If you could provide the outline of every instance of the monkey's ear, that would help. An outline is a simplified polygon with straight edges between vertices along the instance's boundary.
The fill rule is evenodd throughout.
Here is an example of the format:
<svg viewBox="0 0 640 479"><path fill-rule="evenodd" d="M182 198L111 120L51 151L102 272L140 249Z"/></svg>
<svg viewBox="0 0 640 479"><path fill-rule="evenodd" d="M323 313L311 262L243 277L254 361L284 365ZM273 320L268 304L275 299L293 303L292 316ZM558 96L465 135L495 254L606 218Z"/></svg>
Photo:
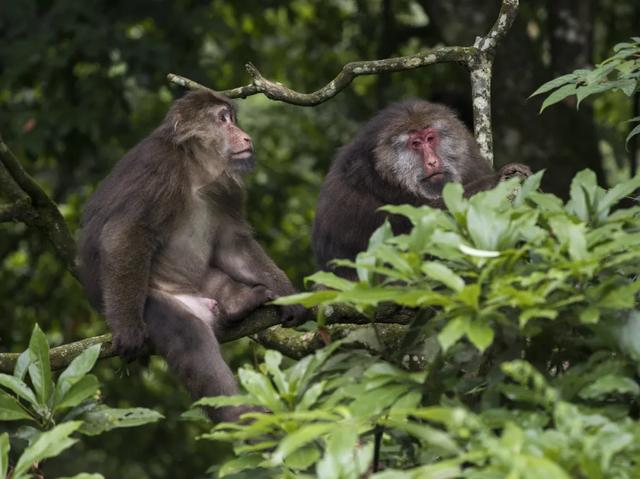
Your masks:
<svg viewBox="0 0 640 479"><path fill-rule="evenodd" d="M172 119L172 125L174 134L178 134L178 129L182 120L182 116L179 112L175 112Z"/></svg>

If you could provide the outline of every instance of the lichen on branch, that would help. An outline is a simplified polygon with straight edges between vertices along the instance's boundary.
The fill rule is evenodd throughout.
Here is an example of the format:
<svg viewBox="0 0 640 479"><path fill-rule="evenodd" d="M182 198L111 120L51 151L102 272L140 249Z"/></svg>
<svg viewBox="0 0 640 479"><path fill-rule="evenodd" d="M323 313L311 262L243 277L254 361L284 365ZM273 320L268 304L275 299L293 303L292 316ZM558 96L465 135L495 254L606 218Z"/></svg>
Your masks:
<svg viewBox="0 0 640 479"><path fill-rule="evenodd" d="M448 46L429 49L414 55L366 61L351 62L343 66L335 78L316 91L309 93L298 92L278 82L265 78L253 64L247 63L245 67L252 80L246 85L219 92L231 98L243 98L260 93L271 99L301 106L315 106L332 98L345 88L358 76L410 70L438 63L457 62L466 65L471 74L472 94L474 117L474 130L482 155L493 165L493 152L491 118L491 72L495 50L512 25L518 10L519 0L502 0L501 9L495 22L487 34L476 38L473 46ZM209 89L209 88L185 77L171 73L167 75L169 81L189 89Z"/></svg>

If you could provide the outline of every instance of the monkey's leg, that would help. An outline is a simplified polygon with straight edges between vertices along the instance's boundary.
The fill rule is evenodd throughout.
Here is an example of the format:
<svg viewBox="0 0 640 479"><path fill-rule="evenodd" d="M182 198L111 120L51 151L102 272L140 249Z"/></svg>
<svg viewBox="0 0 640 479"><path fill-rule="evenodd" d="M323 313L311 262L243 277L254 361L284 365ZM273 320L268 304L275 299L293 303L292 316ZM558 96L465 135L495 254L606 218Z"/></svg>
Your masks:
<svg viewBox="0 0 640 479"><path fill-rule="evenodd" d="M243 318L263 304L276 298L278 296L262 284L250 285L232 279L229 275L217 268L211 268L208 272L203 285L202 290L203 294L208 297L214 298L218 301L221 311L220 322L219 326L225 327Z"/></svg>
<svg viewBox="0 0 640 479"><path fill-rule="evenodd" d="M147 298L144 317L151 344L156 353L164 357L172 370L195 399L208 396L231 395L238 393L238 387L233 374L221 355L220 346L210 326L200 319L169 299L153 295ZM207 413L214 421L232 421L250 408L236 407L215 408L207 408Z"/></svg>

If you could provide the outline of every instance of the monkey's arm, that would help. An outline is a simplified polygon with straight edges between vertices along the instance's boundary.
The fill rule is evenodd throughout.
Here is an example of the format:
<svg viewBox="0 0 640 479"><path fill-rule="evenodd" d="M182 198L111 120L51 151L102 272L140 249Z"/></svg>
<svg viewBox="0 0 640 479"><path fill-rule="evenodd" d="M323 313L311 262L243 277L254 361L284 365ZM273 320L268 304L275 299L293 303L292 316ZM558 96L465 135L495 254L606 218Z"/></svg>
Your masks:
<svg viewBox="0 0 640 479"><path fill-rule="evenodd" d="M494 174L483 177L464 185L464 196L469 197L481 191L484 191L495 187L498 183L515 177L526 178L532 174L531 169L526 165L519 163L510 163L503 166Z"/></svg>
<svg viewBox="0 0 640 479"><path fill-rule="evenodd" d="M294 293L295 289L286 275L275 264L253 237L247 232L237 232L227 236L220 247L216 249L213 265L221 270L234 280L247 285L264 285L280 296Z"/></svg>
<svg viewBox="0 0 640 479"><path fill-rule="evenodd" d="M113 346L117 353L126 360L131 360L143 353L147 335L143 317L145 301L148 289L150 267L155 245L148 232L134 226L107 223L104 228L100 243L100 253L102 264L101 283L102 281L104 312L108 324L113 334Z"/></svg>
<svg viewBox="0 0 640 479"><path fill-rule="evenodd" d="M278 297L293 294L297 292L284 272L280 270L247 230L228 235L216 251L212 266L221 270L234 280L251 286L264 285ZM283 323L287 326L293 326L305 322L309 316L309 312L303 307L299 305L290 305L281 307L281 315Z"/></svg>

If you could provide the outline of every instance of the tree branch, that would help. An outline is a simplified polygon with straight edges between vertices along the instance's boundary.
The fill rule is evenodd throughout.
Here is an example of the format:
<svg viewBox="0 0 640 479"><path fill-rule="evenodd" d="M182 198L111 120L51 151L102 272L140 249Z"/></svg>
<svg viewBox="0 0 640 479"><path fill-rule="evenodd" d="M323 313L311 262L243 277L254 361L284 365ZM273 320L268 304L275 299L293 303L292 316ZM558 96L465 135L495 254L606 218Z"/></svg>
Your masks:
<svg viewBox="0 0 640 479"><path fill-rule="evenodd" d="M229 342L244 337L250 337L266 347L279 350L285 355L295 358L300 358L324 346L317 332L300 332L279 326L281 321L278 308L273 306L265 306L256 310L231 330L222 330L218 336L221 342ZM115 356L111 343L111 334L105 334L58 346L50 350L50 361L52 369L63 369L78 355L87 348L95 344L102 344L100 358L109 358ZM353 309L344 305L335 305L327 314L327 322L336 326L329 326L330 335L335 339L342 337L356 329L370 326L370 320ZM374 321L382 323L390 323L381 328L388 334L395 332L403 324L409 323L416 313L391 305L380 307ZM0 372L12 373L20 353L0 353Z"/></svg>
<svg viewBox="0 0 640 479"><path fill-rule="evenodd" d="M344 89L358 76L409 70L419 68L436 63L457 62L465 64L471 72L472 93L474 117L474 130L482 155L493 165L493 152L491 126L491 81L491 71L496 45L502 40L513 23L518 10L519 0L503 0L497 20L485 36L477 38L472 47L445 47L430 49L415 55L377 60L352 62L345 65L335 78L318 90L311 93L301 93L264 77L253 64L247 63L246 68L252 80L249 84L219 92L231 98L245 98L252 95L262 93L271 99L301 106L314 106L331 99ZM200 84L175 74L168 74L168 81L190 89L210 89Z"/></svg>
<svg viewBox="0 0 640 479"><path fill-rule="evenodd" d="M0 205L0 222L4 222L15 221L23 219L29 213L31 209L31 203L29 197L16 200L14 203L8 204Z"/></svg>
<svg viewBox="0 0 640 479"><path fill-rule="evenodd" d="M75 242L61 213L55 204L38 184L22 167L19 161L4 142L0 135L0 161L2 165L0 169L0 186L11 195L18 199L29 199L30 208L25 209L26 201L23 205L21 219L30 226L38 228L49 240L71 273L76 275L75 262Z"/></svg>

